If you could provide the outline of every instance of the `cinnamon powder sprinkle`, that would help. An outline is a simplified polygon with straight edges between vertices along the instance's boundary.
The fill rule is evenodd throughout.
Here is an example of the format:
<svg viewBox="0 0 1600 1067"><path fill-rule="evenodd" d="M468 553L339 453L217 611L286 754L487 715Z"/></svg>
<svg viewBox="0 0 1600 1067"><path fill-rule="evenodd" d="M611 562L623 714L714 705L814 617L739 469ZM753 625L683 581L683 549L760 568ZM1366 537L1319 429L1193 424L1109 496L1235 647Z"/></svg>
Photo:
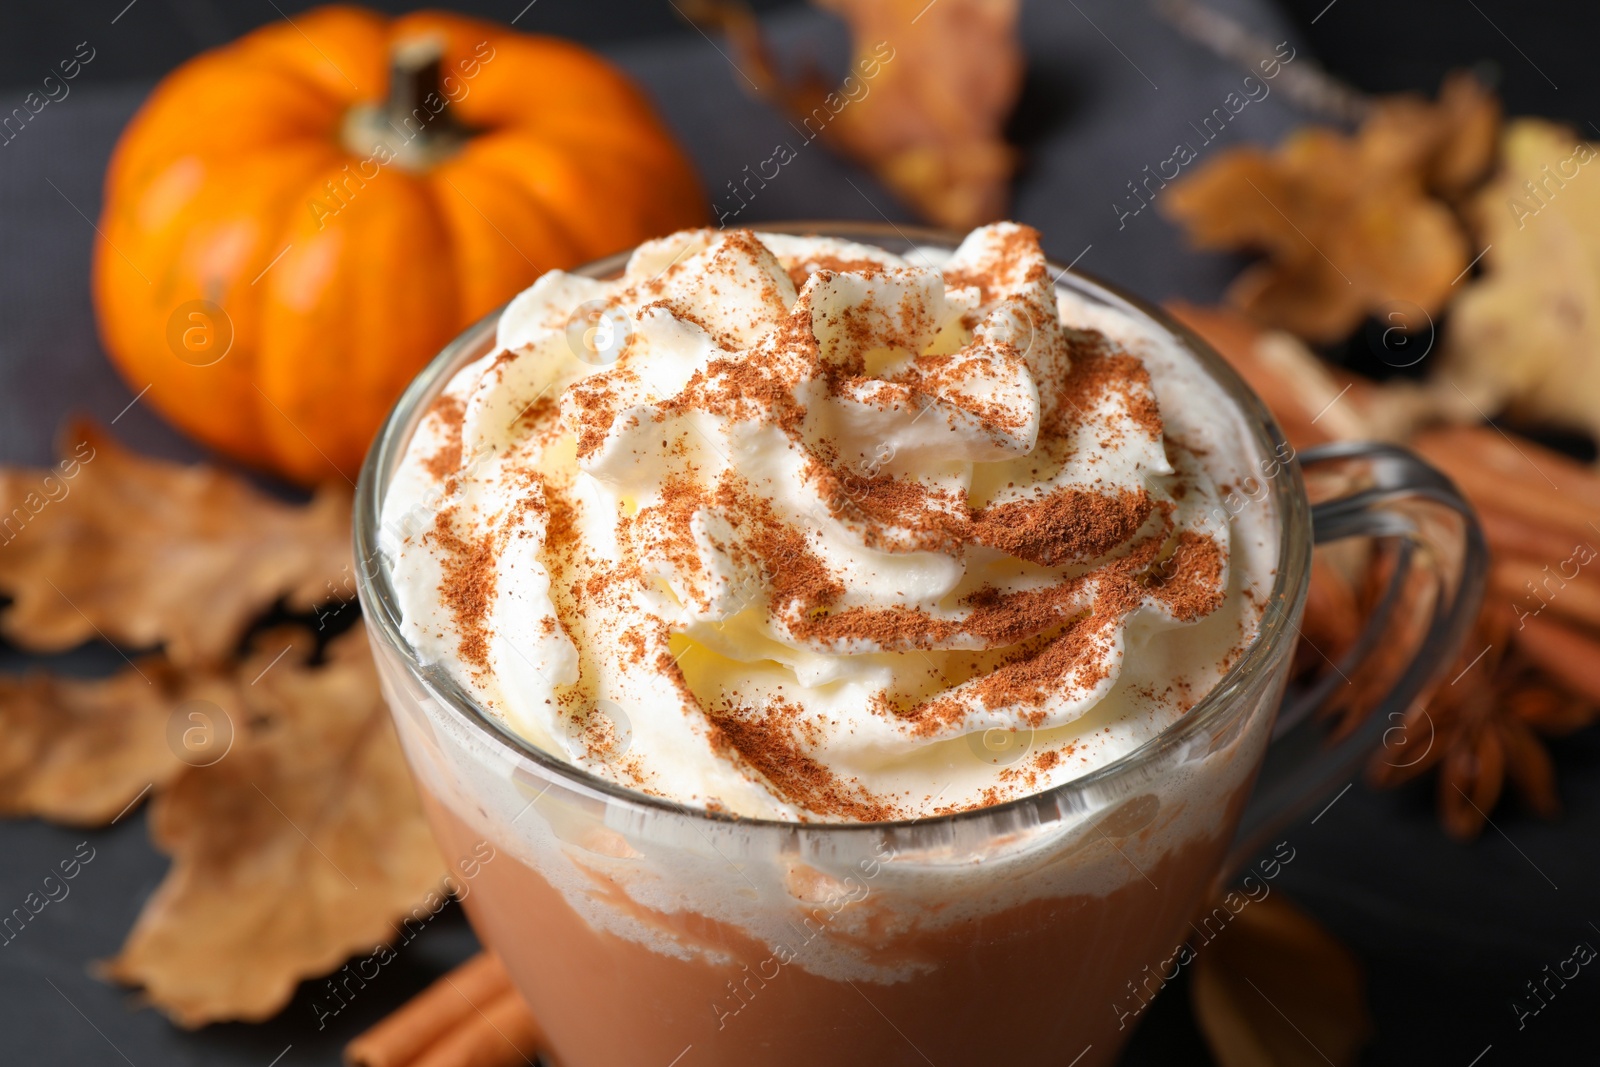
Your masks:
<svg viewBox="0 0 1600 1067"><path fill-rule="evenodd" d="M659 418L680 415L692 410L701 410L732 419L753 417L769 419L792 435L797 435L806 415L806 408L795 401L792 394L793 382L779 376L770 364L741 358L723 358L710 361L703 370L696 370L679 395L658 405Z"/></svg>
<svg viewBox="0 0 1600 1067"><path fill-rule="evenodd" d="M794 736L787 721L800 718L799 710L781 698L771 699L761 713L739 707L720 709L712 713L726 751L761 773L786 800L811 813L863 822L885 821L897 817L897 808L867 791L857 781L839 776L810 756Z"/></svg>
<svg viewBox="0 0 1600 1067"><path fill-rule="evenodd" d="M1055 406L1055 422L1040 427L1041 440L1062 435L1090 409L1102 395L1119 394L1131 422L1152 439L1162 439L1164 427L1147 368L1140 359L1115 346L1101 334L1087 331L1065 330L1066 339L1071 358L1071 369L1061 382L1057 395L1061 402Z"/></svg>
<svg viewBox="0 0 1600 1067"><path fill-rule="evenodd" d="M456 534L454 521L458 508L452 505L437 513L433 527L427 536L443 550L441 565L443 575L439 588L442 601L452 614L459 634L458 653L464 661L480 671L489 667L489 643L493 633L488 626L488 619L496 588L496 536L492 531L470 540Z"/></svg>
<svg viewBox="0 0 1600 1067"><path fill-rule="evenodd" d="M1011 502L983 509L974 516L971 539L1022 559L1046 565L1093 559L1128 541L1146 521L1154 506L1146 489L1102 494L1074 488L1057 488L1041 499Z"/></svg>
<svg viewBox="0 0 1600 1067"><path fill-rule="evenodd" d="M776 611L823 612L844 594L844 585L812 550L803 532L779 519L766 499L753 493L738 479L723 479L713 498L713 504L744 530L743 544L752 554L769 589L771 602Z"/></svg>
<svg viewBox="0 0 1600 1067"><path fill-rule="evenodd" d="M948 738L978 709L1004 710L1020 724L1042 727L1063 695L1089 692L1112 676L1117 632L1131 613L1152 606L1185 623L1214 611L1222 602L1226 547L1204 533L1175 528L1174 507L1139 486L1106 485L1092 477L1097 456L1073 458L1072 447L1118 449L1128 433L1163 440L1164 426L1144 363L1094 331L1049 332L1053 350L1021 352L1005 341L952 354L920 353L937 325L921 300L827 309L827 350L818 340L813 299L842 272L878 276L895 271L871 260L829 255L779 264L800 295L792 297L782 276L762 273L775 261L749 230L717 235L693 296L677 284L681 263L628 292L705 331L720 349L670 397L654 397L624 359L567 386L560 401L545 397L518 417L518 427L543 446L570 432L580 460L593 456L625 422L638 457L674 457L671 476L651 483L645 506L612 515L620 559L594 560L578 523L579 495L565 472L508 511L537 506L543 510L545 562L559 618L544 618L544 634L571 633L590 671L595 657L582 640L644 594L711 613L712 590L698 587L727 566L753 581L772 630L759 636L825 652L983 651L986 670L951 686L928 660L939 689L873 694L872 706L924 741ZM877 552L931 552L959 559L978 546L1042 568L1099 562L1093 569L1032 575L1015 590L983 587L937 609L852 602L846 576L822 555L807 520L779 513L775 489L708 460L714 477L688 458L699 454L684 427L667 421L698 412L780 429L800 459L800 477L828 514ZM651 609L608 637L622 663L671 684L717 750L766 781L774 794L809 815L876 822L901 816L902 807L824 764L830 724L800 704L769 694L757 708L734 688L697 697L668 647L675 629ZM919 481L916 473L864 455L842 461L824 415L807 411L831 395L888 414L941 405L955 430L975 420L997 449L1026 449L1032 409L993 400L1015 394L972 387L995 375L1026 374L1038 385L1040 419L1031 494L1024 463L1017 481L973 507L966 489ZM480 537L457 532L477 527L452 506L440 511L426 537L439 548L441 601L454 619L461 660L479 673L488 669L500 541L517 524L508 517ZM947 287L976 287L985 304L1022 285L1049 287L1033 230L1011 233L981 270L944 272ZM442 445L423 467L441 481L460 471L465 403L442 395L430 410L442 429ZM615 724L590 714L577 692L561 695L562 716L597 760L620 754ZM987 804L1038 780L1075 751L1038 753L983 794ZM722 315L718 300L736 286L739 300L752 300L763 341L748 349L749 328ZM1048 482L1065 463L1086 462L1090 474L1072 485ZM612 765L648 791L648 768L633 758ZM888 358L894 376L871 377L868 364ZM702 511L715 518L695 532Z"/></svg>
<svg viewBox="0 0 1600 1067"><path fill-rule="evenodd" d="M797 291L802 289L811 276L821 271L861 274L869 277L886 269L885 265L875 260L830 254L808 255L804 260L790 262L785 265L786 272Z"/></svg>
<svg viewBox="0 0 1600 1067"><path fill-rule="evenodd" d="M1049 279L1049 272L1042 262L1034 261L1028 272L1018 277L1022 263L1031 260L1034 252L1039 247L1041 236L1037 229L1027 226L1019 226L1004 238L994 259L981 270L965 271L947 268L943 273L946 285L953 288L976 287L979 291L983 302L987 304L994 299L997 289L1003 284L1013 284L1023 280L1036 281Z"/></svg>
<svg viewBox="0 0 1600 1067"><path fill-rule="evenodd" d="M444 434L444 441L436 452L422 462L423 468L437 480L442 481L460 469L463 443L462 438L465 404L461 398L447 393L439 396L428 409L428 414L437 419Z"/></svg>

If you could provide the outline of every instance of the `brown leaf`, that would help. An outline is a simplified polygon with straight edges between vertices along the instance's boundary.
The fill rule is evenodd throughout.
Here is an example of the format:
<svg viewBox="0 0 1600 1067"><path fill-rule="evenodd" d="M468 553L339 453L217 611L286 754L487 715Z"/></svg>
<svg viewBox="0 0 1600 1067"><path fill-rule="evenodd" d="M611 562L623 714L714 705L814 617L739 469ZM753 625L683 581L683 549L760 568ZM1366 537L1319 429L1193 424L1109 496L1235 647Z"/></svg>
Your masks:
<svg viewBox="0 0 1600 1067"><path fill-rule="evenodd" d="M1491 413L1509 407L1525 417L1600 432L1600 277L1593 266L1600 253L1600 182L1595 181L1597 147L1580 139L1572 129L1537 119L1519 119L1507 125L1502 144L1503 168L1475 200L1479 247L1485 248L1483 276L1467 287L1453 304L1443 367L1437 390L1443 400L1462 393L1470 396L1477 408Z"/></svg>
<svg viewBox="0 0 1600 1067"><path fill-rule="evenodd" d="M220 660L236 648L251 621L283 597L295 609L307 609L323 598L350 564L349 493L329 487L304 508L271 500L239 479L209 465L187 466L143 458L124 450L100 429L82 423L69 429L58 467L40 471L12 468L0 472L0 589L15 601L0 619L0 634L26 649L55 652L100 637L127 648L162 646L177 665Z"/></svg>
<svg viewBox="0 0 1600 1067"><path fill-rule="evenodd" d="M1191 990L1196 1019L1220 1067L1339 1067L1354 1063L1371 1030L1361 971L1350 952L1280 892L1246 905L1223 934L1197 954Z"/></svg>
<svg viewBox="0 0 1600 1067"><path fill-rule="evenodd" d="M370 951L394 937L393 921L439 887L443 866L423 817L379 691L364 632L351 631L329 644L325 665L305 666L303 651L272 662L281 649L268 645L244 663L216 694L235 731L231 752L210 766L187 768L154 801L150 820L157 845L173 856L172 868L141 914L119 955L105 967L116 980L143 986L149 999L185 1027L226 1019L261 1020L283 1008L300 980L328 972L353 953Z"/></svg>
<svg viewBox="0 0 1600 1067"><path fill-rule="evenodd" d="M1017 34L1019 0L816 0L845 19L853 40L851 73L839 88L831 90L813 73L794 79L783 79L746 4L734 0L702 0L687 6L693 20L727 33L741 71L789 113L802 139L795 149L816 138L863 164L922 217L941 226L963 231L1004 216L1017 155L1000 134L1022 89L1023 57Z"/></svg>
<svg viewBox="0 0 1600 1067"><path fill-rule="evenodd" d="M1366 315L1397 301L1435 315L1450 295L1451 284L1469 262L1466 239L1449 207L1429 194L1432 189L1457 189L1482 170L1484 127L1498 122L1495 104L1474 82L1449 82L1438 105L1412 97L1394 97L1377 104L1355 137L1314 126L1297 131L1274 153L1248 146L1221 154L1163 194L1162 207L1186 228L1200 247L1259 250L1268 258L1245 271L1230 288L1230 301L1259 320L1314 341L1335 341L1349 334Z"/></svg>
<svg viewBox="0 0 1600 1067"><path fill-rule="evenodd" d="M1435 137L1436 148L1430 161L1428 175L1430 187L1447 196L1456 197L1470 190L1484 175L1496 158L1502 118L1500 105L1473 75L1458 71L1446 77L1437 102Z"/></svg>
<svg viewBox="0 0 1600 1067"><path fill-rule="evenodd" d="M167 782L184 768L168 741L172 715L185 698L187 686L161 658L153 657L104 680L67 680L39 673L0 677L0 814L40 816L72 825L97 826L113 820L144 791Z"/></svg>
<svg viewBox="0 0 1600 1067"><path fill-rule="evenodd" d="M1457 197L1477 184L1494 162L1501 125L1501 107L1479 80L1469 72L1458 71L1446 76L1435 103L1408 93L1381 98L1364 122L1359 135L1364 157L1379 169L1419 174L1425 189L1449 197Z"/></svg>
<svg viewBox="0 0 1600 1067"><path fill-rule="evenodd" d="M1015 166L1015 153L1000 133L1021 91L1024 63L1017 35L1018 0L943 0L931 6L923 0L823 0L823 5L840 14L851 27L858 67L885 44L893 50L894 59L884 64L867 97L838 113L834 135L837 143L872 169L883 182L922 216L942 226L962 230L1003 217L1008 201L1007 184Z"/></svg>

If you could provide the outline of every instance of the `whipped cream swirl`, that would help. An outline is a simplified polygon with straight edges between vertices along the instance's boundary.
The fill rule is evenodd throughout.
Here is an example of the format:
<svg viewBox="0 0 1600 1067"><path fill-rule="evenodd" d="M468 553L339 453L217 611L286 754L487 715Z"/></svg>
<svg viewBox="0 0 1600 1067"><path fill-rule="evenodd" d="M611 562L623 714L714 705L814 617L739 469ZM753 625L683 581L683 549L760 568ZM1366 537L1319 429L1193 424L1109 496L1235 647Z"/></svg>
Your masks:
<svg viewBox="0 0 1600 1067"><path fill-rule="evenodd" d="M506 308L493 352L458 373L421 423L387 497L384 517L407 636L522 735L576 765L635 789L713 810L770 818L873 821L984 806L1073 777L1152 736L1193 704L1255 630L1249 582L1230 574L1230 529L1212 471L1165 424L1140 339L1069 326L1034 231L1011 223L977 229L953 252L904 259L864 244L745 231L687 231L641 246L615 281L550 271Z"/></svg>

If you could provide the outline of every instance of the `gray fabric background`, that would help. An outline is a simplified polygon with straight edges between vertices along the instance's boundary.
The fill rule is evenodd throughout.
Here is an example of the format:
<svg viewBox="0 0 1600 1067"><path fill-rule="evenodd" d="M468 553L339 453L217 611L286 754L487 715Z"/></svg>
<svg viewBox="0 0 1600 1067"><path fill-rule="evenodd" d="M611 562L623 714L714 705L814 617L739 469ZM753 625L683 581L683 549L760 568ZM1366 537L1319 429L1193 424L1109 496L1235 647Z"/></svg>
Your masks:
<svg viewBox="0 0 1600 1067"><path fill-rule="evenodd" d="M1359 953L1369 971L1378 1036L1365 1062L1467 1064L1492 1045L1482 1064L1564 1061L1600 998L1600 976L1585 974L1520 1032L1508 1002L1581 939L1600 946L1593 841L1600 814L1600 747L1591 731L1558 749L1567 819L1551 826L1505 810L1481 842L1466 847L1447 842L1434 822L1428 788L1374 795L1359 783L1314 825L1304 823L1285 834L1298 853L1277 884L1311 909ZM1051 255L1153 298L1214 299L1236 267L1235 260L1187 251L1175 230L1149 209L1120 226L1111 202L1232 90L1245 74L1186 40L1133 0L1028 3L1023 35L1032 69L1023 141L1027 156L1012 214L1042 229ZM259 1027L221 1026L186 1035L123 991L92 978L86 964L113 953L167 864L148 844L142 812L107 830L73 832L26 820L0 824L0 913L15 907L80 840L97 850L64 902L52 905L0 952L0 1064L333 1065L343 1043L471 950L475 942L452 907L324 1031L318 1032L305 990L277 1020ZM51 459L54 432L72 412L111 422L121 440L154 455L197 459L202 454L140 403L109 366L97 343L86 280L103 170L116 136L150 87L142 84L82 85L0 150L0 462L42 464ZM615 49L613 56L647 86L696 161L712 196L792 133L784 120L740 91L741 80L711 41L698 38ZM761 194L739 221L792 218L909 219L871 178L810 145ZM1148 1011L1127 1063L1207 1062L1178 987ZM785 49L841 59L845 40L839 27L811 11L792 11L768 20ZM1241 114L1217 144L1275 140L1302 118L1277 93ZM1275 41L1290 33L1262 0L1237 0L1221 6ZM121 665L114 651L102 647L56 658L55 666L98 674ZM13 670L41 661L0 649L0 666ZM118 48L114 26L96 46Z"/></svg>

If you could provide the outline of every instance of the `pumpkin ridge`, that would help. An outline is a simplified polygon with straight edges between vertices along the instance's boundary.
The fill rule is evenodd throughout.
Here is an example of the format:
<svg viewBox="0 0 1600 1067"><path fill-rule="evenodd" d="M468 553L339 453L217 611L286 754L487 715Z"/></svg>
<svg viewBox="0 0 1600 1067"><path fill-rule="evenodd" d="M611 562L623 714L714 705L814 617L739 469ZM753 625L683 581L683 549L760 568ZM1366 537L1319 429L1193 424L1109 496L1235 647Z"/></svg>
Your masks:
<svg viewBox="0 0 1600 1067"><path fill-rule="evenodd" d="M548 270L594 258L577 235L565 224L557 207L518 181L516 173L480 160L470 149L460 158L430 174L442 206L457 200L467 205L472 214L458 216L467 223L462 225L456 213L446 206L446 219L456 239L462 239L462 231L475 228L479 219L489 226L493 243L510 246L530 268L529 273L517 275L514 291L520 292ZM535 247L531 256L498 225L492 224L487 214L457 183L456 178L470 186L486 187L527 213L533 224L544 228L543 249ZM497 292L493 297L481 297L465 301L463 326L474 322L505 302L503 295ZM441 182L449 189L437 188Z"/></svg>
<svg viewBox="0 0 1600 1067"><path fill-rule="evenodd" d="M481 150L493 146L481 143L491 138L509 136L508 131L501 130L475 139L474 146L480 151L472 156L472 162L475 168L490 174L505 188L516 193L529 207L540 214L551 228L557 232L576 255L592 257L607 254L588 251L584 242L538 192L524 184L521 173L502 165L500 160Z"/></svg>
<svg viewBox="0 0 1600 1067"><path fill-rule="evenodd" d="M268 271L288 243L294 212L303 209L303 201L283 199L286 190L303 187L304 182L323 173L337 155L330 149L320 152L313 141L296 148L301 157L288 164L281 146L271 148L273 172L292 164L300 175L282 177L276 207L269 197L263 204L257 220L260 235L254 254L244 262L236 277L221 279L220 303L231 324L236 340L224 358L232 367L170 368L165 380L160 399L164 411L173 402L169 392L178 374L226 373L246 379L246 385L256 385L261 379L262 352L250 335L259 336L259 325L268 310ZM271 466L277 454L266 445L270 439L263 424L270 411L263 411L253 388L239 390L246 403L232 405L226 410L186 410L171 418L209 443L226 442L234 433L252 441L251 463ZM270 150L264 150L237 159L209 179L197 196L227 196L231 177L262 173L263 162L253 158ZM171 277L162 282L171 285Z"/></svg>
<svg viewBox="0 0 1600 1067"><path fill-rule="evenodd" d="M262 337L263 368L257 387L272 406L261 412L270 442L298 480L307 483L340 476L353 480L378 421L415 372L460 329L459 282L451 270L410 271L391 276L389 265L408 256L429 265L444 262L450 236L423 177L386 166L320 229L312 231L308 220L292 223L284 238L295 246L273 273ZM371 415L370 426L328 416L328 411L348 405ZM317 176L309 192L320 191L326 178L339 176L334 169ZM310 345L323 359L295 358ZM312 288L314 303L297 307ZM443 239L445 250L427 240L431 235Z"/></svg>

